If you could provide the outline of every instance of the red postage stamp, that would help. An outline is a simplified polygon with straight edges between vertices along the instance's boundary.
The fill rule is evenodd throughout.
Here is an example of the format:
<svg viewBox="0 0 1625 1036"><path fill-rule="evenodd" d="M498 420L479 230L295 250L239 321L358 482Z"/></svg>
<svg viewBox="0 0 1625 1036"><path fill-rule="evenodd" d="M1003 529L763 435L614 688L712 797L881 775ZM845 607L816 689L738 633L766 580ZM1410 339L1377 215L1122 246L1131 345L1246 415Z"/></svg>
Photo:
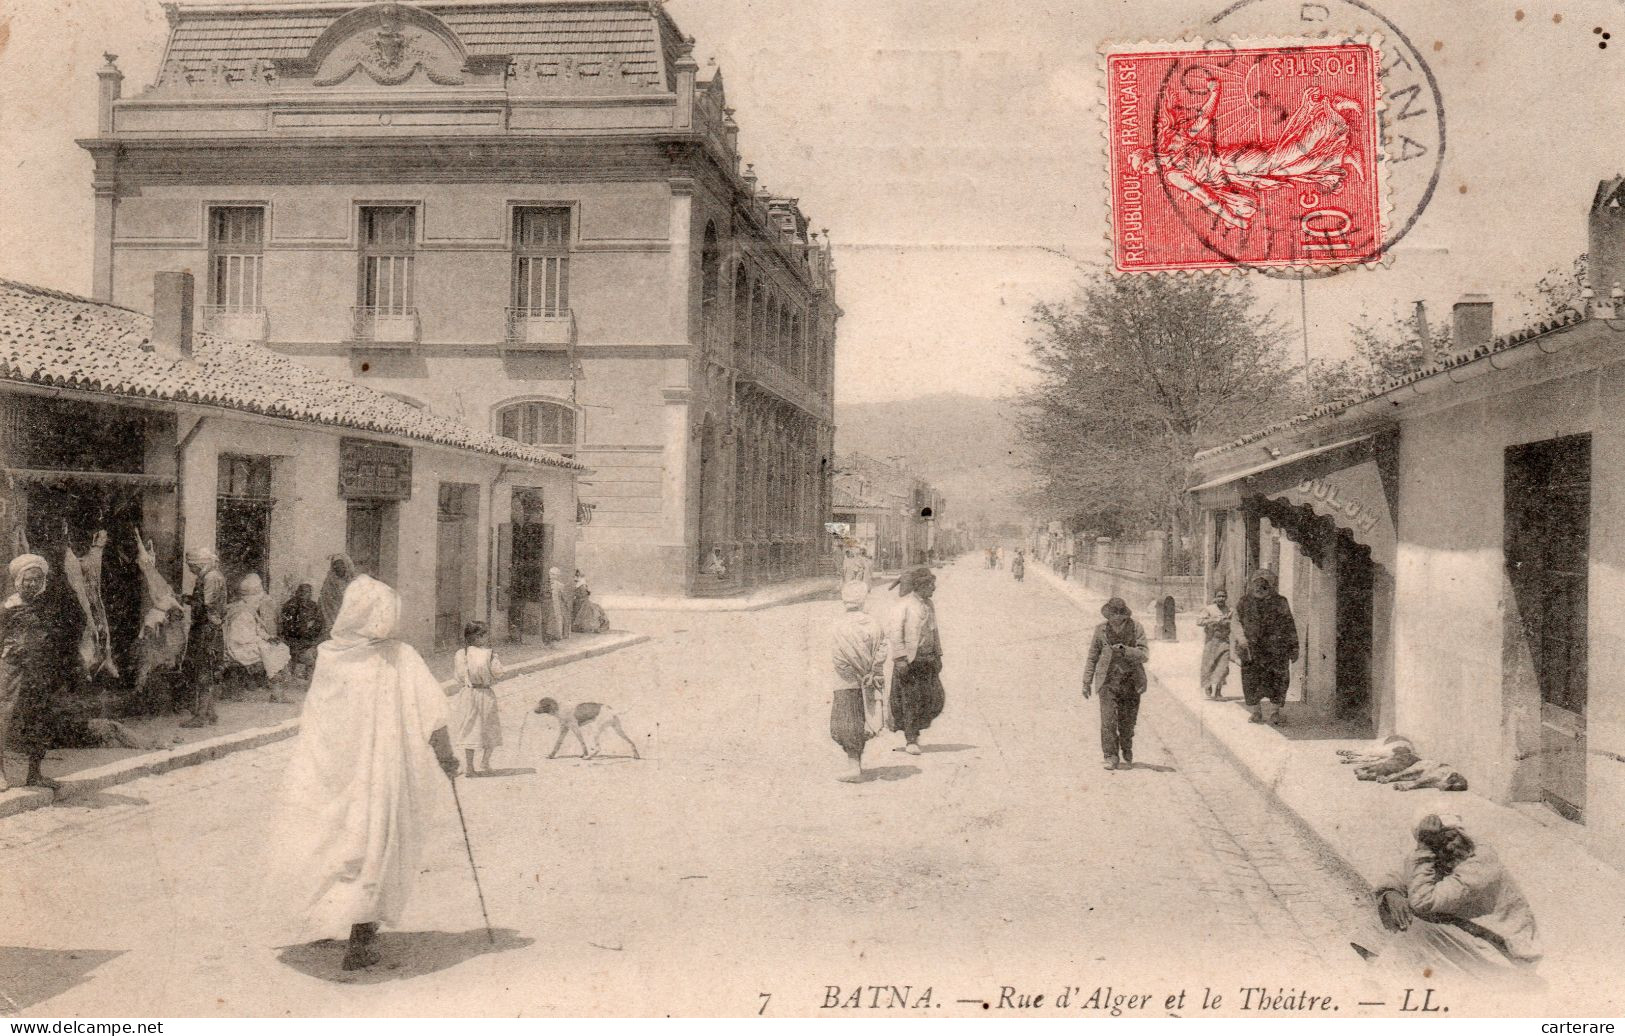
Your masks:
<svg viewBox="0 0 1625 1036"><path fill-rule="evenodd" d="M1208 41L1108 49L1106 56L1112 260L1120 272L1275 267L1332 267L1379 261L1386 246L1379 118L1380 55L1375 43L1247 45Z"/></svg>

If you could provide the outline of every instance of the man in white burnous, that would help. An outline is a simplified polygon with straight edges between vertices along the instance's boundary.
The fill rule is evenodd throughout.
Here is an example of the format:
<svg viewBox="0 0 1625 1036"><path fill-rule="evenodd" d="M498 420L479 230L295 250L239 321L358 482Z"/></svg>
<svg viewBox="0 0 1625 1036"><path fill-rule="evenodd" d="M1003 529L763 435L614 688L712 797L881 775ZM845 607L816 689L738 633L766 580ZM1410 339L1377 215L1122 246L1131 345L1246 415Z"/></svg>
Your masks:
<svg viewBox="0 0 1625 1036"><path fill-rule="evenodd" d="M398 923L420 869L421 847L432 829L452 817L455 808L447 778L455 778L459 769L447 733L446 695L415 649L393 638L399 620L400 598L390 587L365 575L348 584L329 639L320 645L287 778L283 815L271 849L278 857L277 905L298 939L349 938L341 968L350 972L380 963L376 941L380 925Z"/></svg>
<svg viewBox="0 0 1625 1036"><path fill-rule="evenodd" d="M1363 173L1354 145L1353 126L1364 115L1361 104L1349 97L1327 93L1318 85L1305 88L1298 107L1275 138L1229 144L1217 144L1212 129L1220 98L1220 82L1209 78L1206 96L1197 112L1180 107L1169 113L1169 126L1157 137L1155 150L1140 147L1127 156L1135 172L1159 175L1170 187L1182 191L1229 227L1245 230L1257 212L1260 193L1285 187L1340 192L1350 172Z"/></svg>

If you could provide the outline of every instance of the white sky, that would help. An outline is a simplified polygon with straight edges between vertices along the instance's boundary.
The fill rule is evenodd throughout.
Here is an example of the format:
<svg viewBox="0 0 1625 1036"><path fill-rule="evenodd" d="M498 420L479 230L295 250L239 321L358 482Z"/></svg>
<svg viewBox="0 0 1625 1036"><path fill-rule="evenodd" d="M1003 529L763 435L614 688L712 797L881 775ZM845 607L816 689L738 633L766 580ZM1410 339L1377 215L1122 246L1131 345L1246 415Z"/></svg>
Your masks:
<svg viewBox="0 0 1625 1036"><path fill-rule="evenodd" d="M696 39L701 65L715 57L742 126L741 147L771 191L799 197L817 227L829 227L838 250L842 323L837 398L867 402L948 391L999 396L1024 383L1024 318L1035 299L1065 296L1082 262L1103 258L1105 227L1098 46L1101 39L1176 38L1219 4L936 0L673 0L669 10ZM1380 313L1425 297L1436 320L1461 293L1483 290L1501 301L1584 249L1584 212L1598 179L1625 170L1625 5L1617 0L1547 3L1536 0L1386 0L1381 8L1428 56L1443 92L1451 142L1438 195L1386 270L1353 272L1309 285L1310 338L1316 355L1340 355L1346 326L1365 306ZM161 7L147 0L8 0L0 10L9 38L0 47L0 276L80 291L89 288L91 229L90 161L72 140L95 133L95 72L103 50L116 51L131 93L152 79L167 31ZM1299 311L1297 286L1259 279L1260 290L1296 335ZM1618 37L1609 50L1598 50L1597 26ZM1512 329L1510 306L1501 307L1497 330Z"/></svg>

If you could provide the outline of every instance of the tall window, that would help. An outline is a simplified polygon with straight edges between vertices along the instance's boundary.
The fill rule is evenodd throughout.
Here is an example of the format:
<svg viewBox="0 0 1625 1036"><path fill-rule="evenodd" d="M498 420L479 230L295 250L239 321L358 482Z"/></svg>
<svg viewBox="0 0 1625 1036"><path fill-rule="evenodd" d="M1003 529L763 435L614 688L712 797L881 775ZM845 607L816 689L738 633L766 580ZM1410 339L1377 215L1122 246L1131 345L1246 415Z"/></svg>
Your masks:
<svg viewBox="0 0 1625 1036"><path fill-rule="evenodd" d="M758 280L752 287L752 296L751 315L752 325L750 349L755 356L764 356L767 350L766 335L766 294L762 282Z"/></svg>
<svg viewBox="0 0 1625 1036"><path fill-rule="evenodd" d="M735 357L742 360L747 354L749 346L750 312L750 284L745 264L741 262L735 269L734 296L734 324L733 328Z"/></svg>
<svg viewBox="0 0 1625 1036"><path fill-rule="evenodd" d="M260 207L234 207L211 208L209 227L209 304L231 312L255 312L261 305L261 285L264 244L264 209Z"/></svg>
<svg viewBox="0 0 1625 1036"><path fill-rule="evenodd" d="M547 402L524 402L507 407L499 413L500 434L524 443L556 449L573 449L576 442L575 411L562 404Z"/></svg>
<svg viewBox="0 0 1625 1036"><path fill-rule="evenodd" d="M715 349L720 343L716 340L718 336L719 304L721 289L721 256L715 225L708 223L704 235L701 257L701 316L703 345L707 349Z"/></svg>
<svg viewBox="0 0 1625 1036"><path fill-rule="evenodd" d="M567 315L569 308L569 254L571 239L571 211L563 207L533 208L515 209L515 249L513 305L522 315L555 317Z"/></svg>
<svg viewBox="0 0 1625 1036"><path fill-rule="evenodd" d="M370 207L361 209L363 260L360 304L378 315L402 315L412 313L415 306L413 284L415 242L415 209L408 207Z"/></svg>

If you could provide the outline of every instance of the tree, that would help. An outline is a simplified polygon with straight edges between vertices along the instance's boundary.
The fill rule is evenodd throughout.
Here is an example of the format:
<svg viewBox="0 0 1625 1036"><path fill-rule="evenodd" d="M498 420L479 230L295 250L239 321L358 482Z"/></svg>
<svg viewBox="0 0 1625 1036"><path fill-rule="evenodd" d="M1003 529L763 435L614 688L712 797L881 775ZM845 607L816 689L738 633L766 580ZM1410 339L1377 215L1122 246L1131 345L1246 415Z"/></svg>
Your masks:
<svg viewBox="0 0 1625 1036"><path fill-rule="evenodd" d="M1453 351L1451 321L1435 319L1426 330L1427 342L1423 338L1423 330L1415 317L1394 309L1379 319L1364 314L1350 329L1355 348L1353 357L1339 361L1315 360L1309 364L1307 382L1312 403L1327 403L1375 391L1395 379L1430 364L1435 356L1449 356ZM1567 313L1586 285L1588 264L1584 253L1567 265L1555 267L1515 299L1518 326L1529 326L1557 319Z"/></svg>
<svg viewBox="0 0 1625 1036"><path fill-rule="evenodd" d="M1588 254L1582 253L1569 264L1552 268L1530 289L1519 297L1521 307L1520 318L1524 325L1538 324L1555 319L1565 314L1587 285L1588 277ZM1612 289L1612 284L1593 286L1604 296Z"/></svg>
<svg viewBox="0 0 1625 1036"><path fill-rule="evenodd" d="M1038 385L1017 398L1016 424L1029 467L1038 482L1037 501L1047 513L1069 515L1077 527L1110 534L1162 529L1177 537L1194 531L1194 515L1186 492L1192 454L1275 419L1299 399L1279 326L1259 313L1251 287L1239 279L1173 275L1118 277L1099 274L1066 303L1036 305L1032 317L1038 329L1029 343Z"/></svg>
<svg viewBox="0 0 1625 1036"><path fill-rule="evenodd" d="M1423 341L1423 331L1414 315L1407 317L1396 310L1379 319L1364 313L1351 327L1350 335L1355 347L1353 357L1337 361L1318 359L1310 363L1307 381L1312 405L1351 398L1379 389L1392 380L1430 364L1434 355L1447 355L1450 349L1450 324L1436 321L1427 328L1427 341Z"/></svg>

